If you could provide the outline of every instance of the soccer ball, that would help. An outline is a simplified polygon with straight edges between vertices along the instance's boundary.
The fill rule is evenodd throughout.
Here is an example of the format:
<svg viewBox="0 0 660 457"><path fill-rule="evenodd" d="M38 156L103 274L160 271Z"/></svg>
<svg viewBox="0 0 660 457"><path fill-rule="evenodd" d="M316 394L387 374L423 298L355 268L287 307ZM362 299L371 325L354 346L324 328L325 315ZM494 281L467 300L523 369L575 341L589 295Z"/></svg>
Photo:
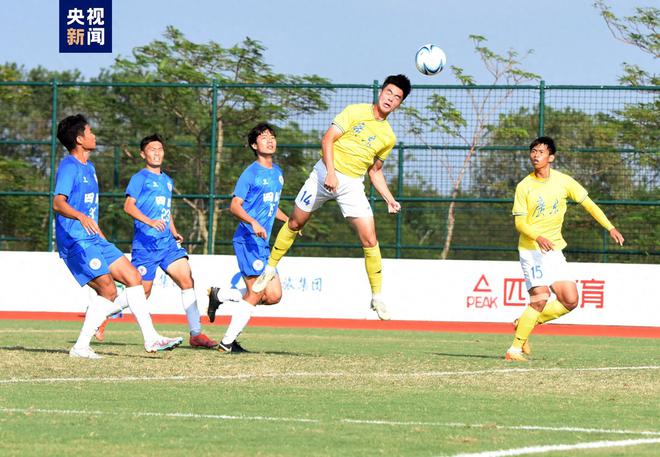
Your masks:
<svg viewBox="0 0 660 457"><path fill-rule="evenodd" d="M443 50L439 46L432 44L425 44L416 52L415 61L418 71L425 75L429 75L429 76L437 74L442 71L446 63L446 56Z"/></svg>

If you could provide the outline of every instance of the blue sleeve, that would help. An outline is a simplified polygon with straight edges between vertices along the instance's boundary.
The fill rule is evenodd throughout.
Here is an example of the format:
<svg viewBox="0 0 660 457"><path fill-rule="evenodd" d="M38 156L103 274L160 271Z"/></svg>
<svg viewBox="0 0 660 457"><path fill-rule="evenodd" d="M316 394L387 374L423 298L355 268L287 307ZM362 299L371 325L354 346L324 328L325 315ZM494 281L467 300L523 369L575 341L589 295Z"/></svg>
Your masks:
<svg viewBox="0 0 660 457"><path fill-rule="evenodd" d="M141 173L138 173L132 176L126 189L125 194L137 200L139 197L142 190L145 179Z"/></svg>
<svg viewBox="0 0 660 457"><path fill-rule="evenodd" d="M234 190L233 195L242 199L242 200L246 200L249 193L251 181L253 176L249 168L242 173L237 182Z"/></svg>
<svg viewBox="0 0 660 457"><path fill-rule="evenodd" d="M55 195L61 194L69 197L72 191L77 173L77 168L75 164L71 162L63 162L58 169L56 176Z"/></svg>

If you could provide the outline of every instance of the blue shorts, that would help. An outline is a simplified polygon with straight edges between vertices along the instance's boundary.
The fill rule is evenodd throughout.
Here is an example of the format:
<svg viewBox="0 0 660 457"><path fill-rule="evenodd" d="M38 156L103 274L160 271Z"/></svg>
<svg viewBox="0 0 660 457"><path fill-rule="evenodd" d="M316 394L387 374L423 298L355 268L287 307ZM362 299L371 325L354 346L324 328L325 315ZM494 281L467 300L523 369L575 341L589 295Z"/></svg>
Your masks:
<svg viewBox="0 0 660 457"><path fill-rule="evenodd" d="M78 283L83 286L98 277L109 273L109 266L119 258L124 255L115 245L98 236L97 239L83 250L73 255L62 259Z"/></svg>
<svg viewBox="0 0 660 457"><path fill-rule="evenodd" d="M259 276L264 269L268 259L270 252L268 245L260 244L250 239L242 239L240 240L233 240L233 245L240 272L244 277L251 276Z"/></svg>
<svg viewBox="0 0 660 457"><path fill-rule="evenodd" d="M157 249L133 249L131 258L131 262L136 268L141 275L143 280L148 281L153 281L155 277L158 266L164 271L175 261L182 258L189 258L186 250L179 245L173 238L166 247Z"/></svg>

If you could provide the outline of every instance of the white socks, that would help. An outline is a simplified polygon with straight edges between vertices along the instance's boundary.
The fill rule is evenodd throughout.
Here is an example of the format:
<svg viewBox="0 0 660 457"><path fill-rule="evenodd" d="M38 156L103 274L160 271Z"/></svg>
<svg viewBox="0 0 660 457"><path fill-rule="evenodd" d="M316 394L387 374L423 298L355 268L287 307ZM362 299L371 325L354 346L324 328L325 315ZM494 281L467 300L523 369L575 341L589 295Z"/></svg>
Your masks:
<svg viewBox="0 0 660 457"><path fill-rule="evenodd" d="M197 306L197 302L194 289L181 290L182 299L183 307L186 313L191 336L198 336L201 332L201 327L200 314Z"/></svg>
<svg viewBox="0 0 660 457"><path fill-rule="evenodd" d="M126 288L125 293L131 312L135 317L142 332L145 343L155 341L160 338L160 337L153 325L148 308L143 286L141 284L136 286Z"/></svg>
<svg viewBox="0 0 660 457"><path fill-rule="evenodd" d="M222 344L230 344L236 340L239 335L247 325L254 311L255 306L241 299L236 306L236 310L231 319L230 323L224 336L222 339Z"/></svg>
<svg viewBox="0 0 660 457"><path fill-rule="evenodd" d="M86 312L84 322L78 338L74 346L76 348L89 348L91 340L98 327L101 325L108 315L112 314L116 309L117 305L105 298L98 295L94 295L91 300Z"/></svg>

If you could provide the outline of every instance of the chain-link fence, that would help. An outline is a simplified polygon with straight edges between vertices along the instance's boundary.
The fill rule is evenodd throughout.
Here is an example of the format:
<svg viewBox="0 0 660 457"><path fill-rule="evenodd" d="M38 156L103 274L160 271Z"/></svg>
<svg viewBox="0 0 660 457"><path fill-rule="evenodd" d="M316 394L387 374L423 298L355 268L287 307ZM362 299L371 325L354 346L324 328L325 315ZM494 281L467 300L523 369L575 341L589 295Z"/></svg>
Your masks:
<svg viewBox="0 0 660 457"><path fill-rule="evenodd" d="M623 248L613 246L606 232L577 205L570 205L564 228L571 260L622 262L658 262L660 208L659 87L546 86L542 81L539 85L511 86L415 86L407 101L389 119L399 141L384 165L390 188L404 208L399 215L387 215L386 206L367 182L384 257L410 258L516 259L517 235L510 212L515 185L531 170L526 149L533 138L544 134L556 138L559 150L554 166L580 181L627 239ZM124 190L131 175L144 166L138 150L139 138L157 131L166 138L165 170L175 181L174 215L191 253L231 253L231 238L237 222L226 212L233 187L242 170L255 158L244 145L247 132L257 121L269 121L278 127L278 162L286 172L282 208L288 213L295 195L320 155L320 139L335 115L350 103L372 103L379 93L379 83L359 85L287 85L135 83L0 82L0 250L55 250L52 208L55 169L65 152L54 136L57 120L80 111L88 117L97 136L98 149L91 157L98 171L101 193L101 227L109 238L128 252L132 233L132 220L123 213ZM332 201L316 214L290 253L294 255L362 256L358 241Z"/></svg>

